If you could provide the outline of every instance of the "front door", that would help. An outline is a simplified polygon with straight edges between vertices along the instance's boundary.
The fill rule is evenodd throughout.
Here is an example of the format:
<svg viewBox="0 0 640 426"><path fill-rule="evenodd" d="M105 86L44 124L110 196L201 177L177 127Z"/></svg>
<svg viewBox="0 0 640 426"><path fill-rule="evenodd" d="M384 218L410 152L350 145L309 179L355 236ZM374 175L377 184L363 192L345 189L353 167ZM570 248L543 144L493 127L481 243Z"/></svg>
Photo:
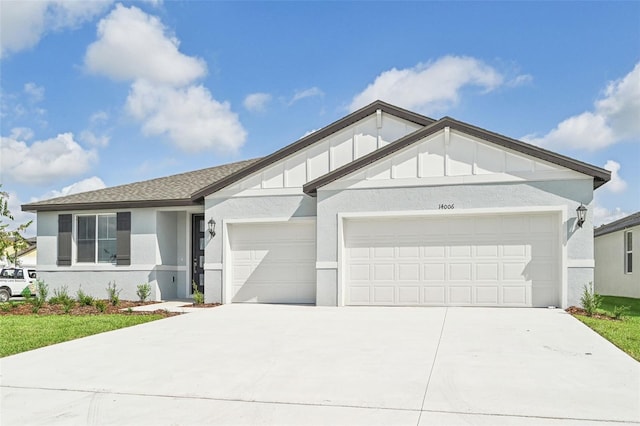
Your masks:
<svg viewBox="0 0 640 426"><path fill-rule="evenodd" d="M204 271L205 239L205 228L204 215L197 214L192 216L192 278L192 283L190 288L190 292L193 293L193 283L194 281L200 293L204 294Z"/></svg>

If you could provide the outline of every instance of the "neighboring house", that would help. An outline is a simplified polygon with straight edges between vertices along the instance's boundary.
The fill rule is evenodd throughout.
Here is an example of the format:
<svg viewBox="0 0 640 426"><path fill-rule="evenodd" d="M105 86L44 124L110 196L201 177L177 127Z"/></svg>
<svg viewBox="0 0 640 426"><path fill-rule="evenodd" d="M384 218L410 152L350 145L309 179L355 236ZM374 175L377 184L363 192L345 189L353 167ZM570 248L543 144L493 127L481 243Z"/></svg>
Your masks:
<svg viewBox="0 0 640 426"><path fill-rule="evenodd" d="M67 285L71 292L79 288L105 298L105 288L111 280L124 290L120 297L135 299L136 284L150 282L156 300L190 297L192 280L199 286L207 302L303 303L330 306L355 305L392 305L565 306L578 304L583 285L594 280L592 206L594 190L611 179L608 171L447 117L436 120L377 101L263 158L23 205L23 210L38 212L38 274L52 287ZM582 228L577 225L576 209L584 204L588 211Z"/></svg>
<svg viewBox="0 0 640 426"><path fill-rule="evenodd" d="M31 267L35 268L37 264L37 250L36 237L26 239L28 246L22 250L18 252L18 265L25 267ZM0 263L6 266L13 266L13 263L6 257L2 259ZM13 254L13 251L11 247L8 247L8 254L10 258Z"/></svg>
<svg viewBox="0 0 640 426"><path fill-rule="evenodd" d="M594 230L595 260L595 291L604 295L608 295L640 298L640 211L629 216L599 227Z"/></svg>

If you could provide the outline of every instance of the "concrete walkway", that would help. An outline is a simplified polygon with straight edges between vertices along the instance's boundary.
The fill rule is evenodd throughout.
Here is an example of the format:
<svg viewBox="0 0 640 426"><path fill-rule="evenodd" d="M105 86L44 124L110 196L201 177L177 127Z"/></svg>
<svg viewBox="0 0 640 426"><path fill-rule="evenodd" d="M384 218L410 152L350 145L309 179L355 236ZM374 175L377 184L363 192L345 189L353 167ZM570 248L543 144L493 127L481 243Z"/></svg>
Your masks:
<svg viewBox="0 0 640 426"><path fill-rule="evenodd" d="M50 425L120 424L125 425L280 424L375 425L559 425L640 424L640 364L561 310L469 308L336 308L271 305L225 305L53 346L1 359L1 426L38 424Z"/></svg>

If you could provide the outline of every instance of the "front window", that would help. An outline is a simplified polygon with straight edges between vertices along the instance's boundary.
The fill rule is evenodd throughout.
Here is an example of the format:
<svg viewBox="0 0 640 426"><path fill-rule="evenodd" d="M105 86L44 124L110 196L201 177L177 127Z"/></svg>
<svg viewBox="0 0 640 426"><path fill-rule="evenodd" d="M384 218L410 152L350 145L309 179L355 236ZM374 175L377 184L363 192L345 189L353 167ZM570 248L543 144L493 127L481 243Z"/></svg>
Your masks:
<svg viewBox="0 0 640 426"><path fill-rule="evenodd" d="M632 251L633 243L632 231L628 231L624 233L624 245L625 267L625 274L631 274L633 270L633 255Z"/></svg>
<svg viewBox="0 0 640 426"><path fill-rule="evenodd" d="M101 215L77 216L77 263L113 263L116 259L116 249L117 245L116 240L116 215Z"/></svg>

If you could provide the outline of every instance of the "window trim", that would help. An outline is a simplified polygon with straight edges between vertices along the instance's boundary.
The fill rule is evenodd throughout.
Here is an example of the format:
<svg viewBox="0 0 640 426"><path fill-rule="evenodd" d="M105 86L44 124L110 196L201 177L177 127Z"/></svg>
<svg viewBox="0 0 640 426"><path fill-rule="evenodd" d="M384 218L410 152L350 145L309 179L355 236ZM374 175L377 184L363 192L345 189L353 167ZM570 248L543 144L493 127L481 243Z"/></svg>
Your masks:
<svg viewBox="0 0 640 426"><path fill-rule="evenodd" d="M633 272L633 261L629 262L629 257L633 258L633 230L628 230L623 233L624 264L624 273L627 275L631 275ZM629 236L631 236L631 244L628 242Z"/></svg>
<svg viewBox="0 0 640 426"><path fill-rule="evenodd" d="M73 235L74 249L73 258L74 264L83 265L116 265L117 261L117 230L113 239L116 244L116 254L111 261L102 262L98 260L99 244L100 238L98 237L99 229L99 223L100 217L113 217L116 222L117 227L117 212L110 212L108 213L84 214L76 214L73 221ZM92 262L86 261L78 261L79 249L78 230L78 219L82 217L95 217L94 253Z"/></svg>

